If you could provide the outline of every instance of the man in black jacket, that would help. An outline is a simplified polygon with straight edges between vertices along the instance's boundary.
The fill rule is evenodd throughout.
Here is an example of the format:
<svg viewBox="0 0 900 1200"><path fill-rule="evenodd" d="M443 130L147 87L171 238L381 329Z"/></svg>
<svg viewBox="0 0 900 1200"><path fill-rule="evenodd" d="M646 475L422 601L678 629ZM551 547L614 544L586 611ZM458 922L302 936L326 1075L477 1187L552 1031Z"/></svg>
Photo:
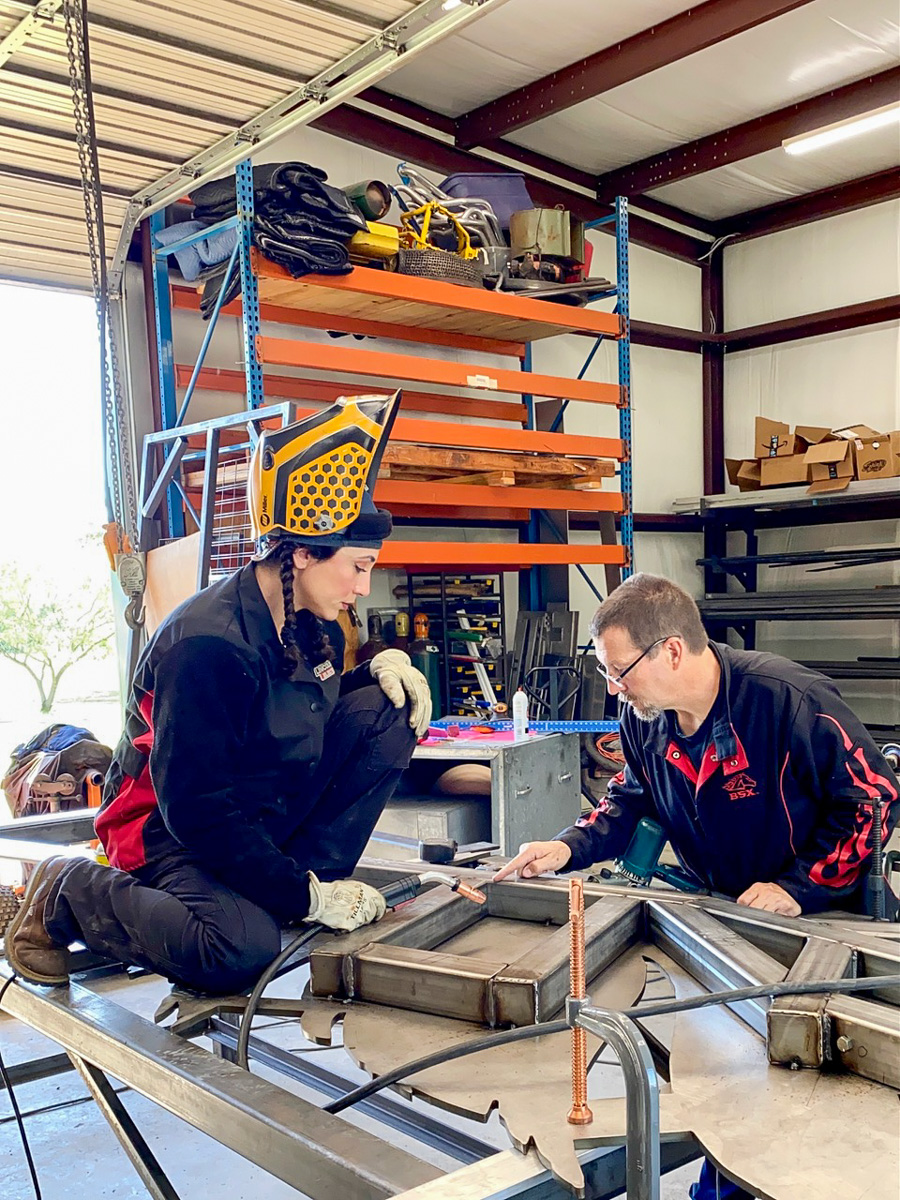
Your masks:
<svg viewBox="0 0 900 1200"><path fill-rule="evenodd" d="M885 839L894 823L897 780L866 729L841 698L831 680L775 654L739 651L707 639L695 601L674 583L642 573L627 580L599 609L591 625L600 671L624 704L620 733L626 766L610 783L607 796L590 815L548 842L529 843L496 877L532 877L551 870L581 869L624 852L641 816L660 822L682 865L699 886L734 896L740 904L786 915L860 907L871 846L873 800L881 800Z"/></svg>
<svg viewBox="0 0 900 1200"><path fill-rule="evenodd" d="M610 783L607 796L589 816L549 841L528 843L494 878L533 877L549 871L580 870L623 853L642 816L661 824L681 864L698 886L730 895L743 905L789 916L835 908L861 910L872 837L874 802L880 799L885 841L896 819L897 780L864 726L846 705L830 680L785 658L765 653L739 651L707 639L696 604L685 591L664 578L638 573L616 589L596 613L591 626L600 671L610 691L624 702L620 734L626 766ZM748 1194L719 1178L707 1162L692 1195L695 1200L735 1200Z"/></svg>

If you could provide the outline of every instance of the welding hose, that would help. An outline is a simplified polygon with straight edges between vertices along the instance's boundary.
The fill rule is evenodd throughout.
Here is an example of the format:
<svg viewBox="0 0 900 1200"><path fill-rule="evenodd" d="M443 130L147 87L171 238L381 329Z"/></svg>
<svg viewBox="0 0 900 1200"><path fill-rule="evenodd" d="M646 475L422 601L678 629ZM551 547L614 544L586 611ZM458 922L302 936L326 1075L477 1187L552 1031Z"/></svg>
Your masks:
<svg viewBox="0 0 900 1200"><path fill-rule="evenodd" d="M327 928L323 924L316 923L308 926L306 930L293 939L272 961L260 977L250 995L240 1023L236 1051L237 1064L249 1071L249 1043L252 1024L266 988L282 971L282 967L305 945ZM290 970L301 965L306 959L301 962L291 964Z"/></svg>
<svg viewBox="0 0 900 1200"><path fill-rule="evenodd" d="M877 977L796 983L767 984L692 997L674 1001L659 1001L622 1010L621 1015L635 1019L679 1013L719 1004L729 1004L754 998L814 994L855 992L900 986L900 974ZM530 1025L476 1039L411 1061L383 1074L325 1106L322 1111L336 1114L393 1084L427 1069L481 1051L537 1037L569 1031L571 1027L565 1019Z"/></svg>

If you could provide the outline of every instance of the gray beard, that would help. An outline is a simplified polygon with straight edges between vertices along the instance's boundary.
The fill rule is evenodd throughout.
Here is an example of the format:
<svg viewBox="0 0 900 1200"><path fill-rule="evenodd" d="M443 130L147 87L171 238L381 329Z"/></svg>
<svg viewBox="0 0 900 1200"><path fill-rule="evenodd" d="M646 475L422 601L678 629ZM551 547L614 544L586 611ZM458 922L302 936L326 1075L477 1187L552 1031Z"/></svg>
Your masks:
<svg viewBox="0 0 900 1200"><path fill-rule="evenodd" d="M637 706L629 698L624 701L632 710L637 718L642 721L648 723L653 723L662 715L663 709L654 706L646 705Z"/></svg>

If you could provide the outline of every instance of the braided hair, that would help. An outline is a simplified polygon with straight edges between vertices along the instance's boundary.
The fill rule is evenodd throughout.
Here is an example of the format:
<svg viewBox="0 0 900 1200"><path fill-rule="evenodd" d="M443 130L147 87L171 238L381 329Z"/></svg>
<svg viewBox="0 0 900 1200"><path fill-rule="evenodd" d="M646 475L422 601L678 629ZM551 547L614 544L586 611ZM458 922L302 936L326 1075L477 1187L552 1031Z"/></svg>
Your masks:
<svg viewBox="0 0 900 1200"><path fill-rule="evenodd" d="M294 604L294 550L301 544L289 539L278 539L271 558L278 564L282 588L284 615L284 623L280 637L284 650L284 671L289 678L303 661L310 665L335 660L336 654L322 621L313 613L305 609L296 612ZM336 551L333 546L317 546L303 543L311 558L322 561L332 557Z"/></svg>

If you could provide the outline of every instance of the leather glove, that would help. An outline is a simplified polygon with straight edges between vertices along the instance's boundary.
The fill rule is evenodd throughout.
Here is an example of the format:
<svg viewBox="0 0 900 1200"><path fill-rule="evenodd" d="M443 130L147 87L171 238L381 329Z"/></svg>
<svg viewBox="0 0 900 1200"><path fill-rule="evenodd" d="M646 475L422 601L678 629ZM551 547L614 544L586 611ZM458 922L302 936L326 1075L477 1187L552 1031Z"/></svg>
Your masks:
<svg viewBox="0 0 900 1200"><path fill-rule="evenodd" d="M311 870L308 874L311 906L305 921L320 923L332 929L349 932L380 919L386 911L385 898L378 890L367 884L353 880L341 880L333 882L321 882Z"/></svg>
<svg viewBox="0 0 900 1200"><path fill-rule="evenodd" d="M426 734L432 714L432 703L430 691L425 676L411 664L409 656L402 650L388 649L375 655L370 662L370 673L386 696L396 708L403 708L408 700L410 709L409 724L419 738Z"/></svg>

